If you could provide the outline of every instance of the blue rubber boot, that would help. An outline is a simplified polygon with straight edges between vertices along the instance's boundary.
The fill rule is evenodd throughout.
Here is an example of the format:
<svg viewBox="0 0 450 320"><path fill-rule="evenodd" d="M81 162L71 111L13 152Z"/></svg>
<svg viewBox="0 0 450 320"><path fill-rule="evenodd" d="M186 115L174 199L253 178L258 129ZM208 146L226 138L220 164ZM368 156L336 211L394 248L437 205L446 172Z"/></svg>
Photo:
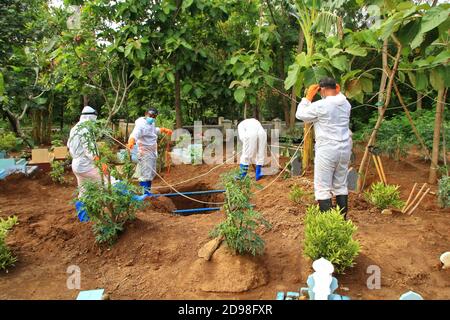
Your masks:
<svg viewBox="0 0 450 320"><path fill-rule="evenodd" d="M240 164L240 168L239 175L235 178L238 180L242 179L247 176L249 165Z"/></svg>
<svg viewBox="0 0 450 320"><path fill-rule="evenodd" d="M76 211L80 222L88 222L90 219L84 206L84 203L80 201L76 201L75 204Z"/></svg>
<svg viewBox="0 0 450 320"><path fill-rule="evenodd" d="M138 184L144 188L144 194L148 196L149 196L153 195L151 193L151 189L152 181L140 181L142 182L138 182L140 183Z"/></svg>
<svg viewBox="0 0 450 320"><path fill-rule="evenodd" d="M125 185L119 181L114 186L118 191L124 195L126 195L130 194L130 193L129 189L128 191ZM145 200L149 195L148 195L144 193L143 195L132 195L132 199L140 202Z"/></svg>
<svg viewBox="0 0 450 320"><path fill-rule="evenodd" d="M262 165L256 165L255 176L256 181L260 180L263 176L262 171Z"/></svg>

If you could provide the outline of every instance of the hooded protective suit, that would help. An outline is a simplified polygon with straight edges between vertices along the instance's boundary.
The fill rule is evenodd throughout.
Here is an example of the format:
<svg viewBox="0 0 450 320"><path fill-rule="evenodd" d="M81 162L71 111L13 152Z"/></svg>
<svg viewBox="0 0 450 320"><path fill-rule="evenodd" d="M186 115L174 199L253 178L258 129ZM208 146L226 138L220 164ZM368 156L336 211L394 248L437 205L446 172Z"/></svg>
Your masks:
<svg viewBox="0 0 450 320"><path fill-rule="evenodd" d="M238 128L238 132L239 138L243 144L242 149L242 153L240 159L240 163L247 166L253 163L259 166L264 165L267 141L267 135L263 127L259 121L253 118L247 119L239 123Z"/></svg>
<svg viewBox="0 0 450 320"><path fill-rule="evenodd" d="M101 181L101 177L94 163L94 156L88 149L87 141L82 137L83 133L87 131L86 129L79 129L80 124L86 121L95 121L97 118L96 111L87 105L82 111L79 122L71 129L67 145L70 153L73 159L72 162L72 169L77 179L78 185L80 190L79 197L83 196L84 190L82 185L85 180L96 180Z"/></svg>
<svg viewBox="0 0 450 320"><path fill-rule="evenodd" d="M350 161L352 146L351 132L349 128L349 122L351 106L347 99L341 92L334 96L329 96L321 100L312 103L307 99L303 98L298 106L296 117L301 120L313 123L316 140L315 148L314 171L314 180L315 196L316 200L324 200L331 199L333 195L348 195L347 182L347 178L348 168Z"/></svg>
<svg viewBox="0 0 450 320"><path fill-rule="evenodd" d="M145 117L140 117L135 122L135 126L129 138L134 138L138 146L138 156L137 173L140 181L143 182L152 181L156 174L156 165L158 153L157 152L157 143L158 135L160 132L160 128L156 127L155 124L150 124L147 122Z"/></svg>

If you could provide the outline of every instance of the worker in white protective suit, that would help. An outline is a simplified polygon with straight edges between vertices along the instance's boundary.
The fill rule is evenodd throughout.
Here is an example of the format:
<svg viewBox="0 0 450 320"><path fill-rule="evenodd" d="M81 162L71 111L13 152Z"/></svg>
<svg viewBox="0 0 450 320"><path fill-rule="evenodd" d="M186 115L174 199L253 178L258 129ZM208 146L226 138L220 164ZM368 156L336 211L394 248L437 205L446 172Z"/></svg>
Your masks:
<svg viewBox="0 0 450 320"><path fill-rule="evenodd" d="M264 165L267 141L267 135L262 125L257 119L252 118L250 119L245 119L238 124L238 136L242 143L242 153L240 159L240 178L244 178L248 172L249 164L256 164L255 177L256 181L260 180L263 176L262 171L262 166Z"/></svg>
<svg viewBox="0 0 450 320"><path fill-rule="evenodd" d="M340 91L339 86L334 79L328 77L323 79L317 84L313 85L308 88L306 98L302 99L298 106L296 117L301 120L313 123L315 136L314 183L315 198L319 203L320 211L328 211L332 206L332 197L336 195L336 202L345 217L348 210L348 200L347 177L351 154L352 146L351 132L349 128L349 123L351 106L347 99ZM314 97L319 91L322 99L312 103Z"/></svg>
<svg viewBox="0 0 450 320"><path fill-rule="evenodd" d="M137 142L138 150L138 155L137 172L140 186L144 187L144 194L151 195L151 185L156 173L157 155L158 157L157 148L157 144L158 134L162 133L168 135L172 135L172 130L165 128L160 128L156 127L155 123L158 112L156 109L152 108L146 112L144 117L138 118L135 122L135 126L129 138L127 148L131 151Z"/></svg>
<svg viewBox="0 0 450 320"><path fill-rule="evenodd" d="M72 159L72 170L76 177L79 189L78 199L82 197L85 191L82 184L86 181L101 181L101 176L95 164L95 161L100 159L89 151L88 147L88 143L83 135L88 129L80 129L79 127L81 123L88 121L95 121L97 118L97 112L91 106L85 106L82 111L79 122L71 129L67 145ZM78 200L75 204L76 209L80 222L89 221L89 218L82 202ZM102 167L104 171L108 168Z"/></svg>

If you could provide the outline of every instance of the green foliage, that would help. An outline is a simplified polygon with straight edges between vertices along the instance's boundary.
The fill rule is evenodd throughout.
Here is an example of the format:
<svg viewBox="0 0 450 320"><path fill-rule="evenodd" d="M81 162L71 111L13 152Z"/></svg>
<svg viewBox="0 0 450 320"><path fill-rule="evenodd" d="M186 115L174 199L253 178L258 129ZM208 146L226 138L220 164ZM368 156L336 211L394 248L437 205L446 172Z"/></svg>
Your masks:
<svg viewBox="0 0 450 320"><path fill-rule="evenodd" d="M63 161L59 161L55 160L51 162L51 170L49 174L53 182L57 183L62 184L66 183L66 180L64 176L65 170L65 165Z"/></svg>
<svg viewBox="0 0 450 320"><path fill-rule="evenodd" d="M377 147L386 155L397 160L406 155L412 145L421 148L420 143L416 137L405 114L401 113L383 121L377 133ZM435 110L419 110L411 113L415 125L427 148L431 151L433 143ZM354 141L365 141L370 136L376 121L377 115L373 115L368 124L361 127L353 136ZM443 127L445 131L446 148L450 150L450 116L446 114L443 123ZM441 145L442 148L442 140Z"/></svg>
<svg viewBox="0 0 450 320"><path fill-rule="evenodd" d="M447 175L443 175L445 176L442 176L438 183L438 198L439 204L442 208L446 208L450 207L450 177Z"/></svg>
<svg viewBox="0 0 450 320"><path fill-rule="evenodd" d="M0 218L0 270L6 270L10 266L14 265L17 260L17 258L13 256L10 250L6 244L6 237L8 232L12 227L18 223L18 220L16 216L12 216L5 219Z"/></svg>
<svg viewBox="0 0 450 320"><path fill-rule="evenodd" d="M366 191L364 195L367 201L374 205L381 210L388 208L388 207L399 208L403 207L404 203L400 198L399 186L395 185L384 185L381 181L371 185L371 191Z"/></svg>
<svg viewBox="0 0 450 320"><path fill-rule="evenodd" d="M269 229L270 224L263 218L259 212L255 211L250 203L252 193L251 190L252 183L251 179L247 176L243 179L239 180L235 178L238 174L237 169L222 176L222 181L226 189L225 196L225 202L224 209L227 216L226 220L215 227L211 234L214 238L223 236L229 248L240 254L244 254L249 253L253 255L259 255L263 254L265 245L264 241L257 233L257 228L261 225Z"/></svg>
<svg viewBox="0 0 450 320"><path fill-rule="evenodd" d="M308 192L302 189L300 185L294 184L296 185L293 185L289 194L289 199L293 202L297 204L300 204L305 202L305 198L306 200L310 200L311 198L311 192Z"/></svg>
<svg viewBox="0 0 450 320"><path fill-rule="evenodd" d="M354 260L358 254L360 249L357 241L352 238L357 229L355 225L350 221L346 221L338 209L332 209L327 212L320 212L319 206L311 206L307 209L304 223L305 227L304 254L312 260L316 260L320 258L324 258L328 260L334 265L336 272L343 273L345 269L354 265Z"/></svg>
<svg viewBox="0 0 450 320"><path fill-rule="evenodd" d="M114 185L98 182L87 181L83 185L85 192L83 196L78 199L85 204L86 210L93 224L93 229L97 243L106 243L110 245L114 243L118 235L124 228L126 222L135 219L135 215L138 209L142 208L142 202L133 199L133 194L139 192L139 189L126 182L120 182Z"/></svg>
<svg viewBox="0 0 450 320"><path fill-rule="evenodd" d="M17 148L18 142L18 140L14 134L15 133L10 132L6 132L4 133L0 133L0 151L2 150L7 151L11 151Z"/></svg>
<svg viewBox="0 0 450 320"><path fill-rule="evenodd" d="M134 165L129 157L125 157L121 173L109 162L113 156L110 147L106 144L100 144L99 148L98 140L103 137L111 136L110 130L104 126L104 121L86 121L81 124L77 131L81 136L91 153L102 157L96 163L102 178L101 182L93 181L88 181L83 184L84 191L83 196L78 199L85 204L86 210L93 224L93 229L97 243L106 243L111 245L116 239L118 235L124 228L125 222L135 219L135 215L138 209L142 208L143 203L133 199L133 195L141 192L140 188L135 187L131 182L132 175L136 166ZM103 174L101 168L105 163L110 169L111 176ZM121 182L112 183L111 175Z"/></svg>

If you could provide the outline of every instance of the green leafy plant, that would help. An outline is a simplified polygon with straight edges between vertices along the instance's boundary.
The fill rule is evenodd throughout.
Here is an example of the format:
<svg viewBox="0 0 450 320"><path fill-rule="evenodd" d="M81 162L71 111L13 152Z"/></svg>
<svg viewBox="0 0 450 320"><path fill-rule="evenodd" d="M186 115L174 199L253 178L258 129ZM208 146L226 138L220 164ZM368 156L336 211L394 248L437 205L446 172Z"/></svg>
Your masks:
<svg viewBox="0 0 450 320"><path fill-rule="evenodd" d="M264 240L257 234L256 229L261 225L270 229L270 224L263 218L259 212L255 211L250 203L252 181L248 176L240 180L235 179L239 171L234 170L222 176L222 181L226 188L224 209L227 217L225 221L216 226L211 233L211 237L224 237L227 244L235 253L242 254L249 253L253 255L259 255L263 254L265 245Z"/></svg>
<svg viewBox="0 0 450 320"><path fill-rule="evenodd" d="M106 243L110 245L115 241L118 235L124 228L126 222L135 219L135 215L138 210L143 207L143 203L135 199L133 195L141 191L138 187L134 186L131 182L132 175L136 165L131 161L130 157L125 157L123 166L120 172L115 168L113 163L109 163L110 159L105 150L106 154L95 163L98 168L101 175L101 181L88 181L83 184L84 191L83 196L78 199L84 203L87 212L93 224L93 229L97 243ZM101 151L103 147L98 147L97 141L104 136L111 136L109 129L101 125L105 122L86 121L79 126L78 131L91 153L97 156L102 156ZM105 165L109 168L110 175L105 175L101 169ZM111 176L121 181L113 184Z"/></svg>
<svg viewBox="0 0 450 320"><path fill-rule="evenodd" d="M439 204L442 208L446 208L450 207L450 177L447 175L443 176L442 176L438 183L438 198Z"/></svg>
<svg viewBox="0 0 450 320"><path fill-rule="evenodd" d="M65 165L63 161L52 161L51 164L51 170L49 174L53 182L57 183L62 184L66 183L66 180L64 176L65 170Z"/></svg>
<svg viewBox="0 0 450 320"><path fill-rule="evenodd" d="M14 134L15 133L10 132L6 132L4 133L0 133L0 151L4 150L5 151L10 151L14 150L17 146L18 144L18 140Z"/></svg>
<svg viewBox="0 0 450 320"><path fill-rule="evenodd" d="M405 203L400 198L399 185L384 185L381 181L371 185L371 190L364 193L364 195L367 201L374 205L381 210L385 209L389 207L397 208L401 208Z"/></svg>
<svg viewBox="0 0 450 320"><path fill-rule="evenodd" d="M293 202L297 204L303 203L306 200L310 200L311 196L311 193L304 190L298 185L296 184L294 184L291 189L290 193L289 194L289 199Z"/></svg>
<svg viewBox="0 0 450 320"><path fill-rule="evenodd" d="M119 233L124 230L124 226L127 221L134 220L137 210L142 207L142 202L133 199L133 194L139 191L137 187L123 181L113 185L109 184L105 187L104 183L89 181L83 184L85 191L84 195L80 199L85 205L86 210L93 224L93 229L97 243L106 243L110 245L114 243Z"/></svg>
<svg viewBox="0 0 450 320"><path fill-rule="evenodd" d="M16 216L12 216L5 219L0 218L0 270L4 270L13 265L17 260L17 258L13 256L10 250L6 244L6 238L7 234L12 227L18 223L18 219Z"/></svg>
<svg viewBox="0 0 450 320"><path fill-rule="evenodd" d="M360 250L359 243L352 238L357 229L355 225L350 221L346 221L338 209L332 209L327 212L320 212L319 207L315 205L307 208L304 224L305 226L304 254L312 260L316 260L323 257L328 260L334 265L336 272L341 273L347 268L354 265L354 260L357 256Z"/></svg>

